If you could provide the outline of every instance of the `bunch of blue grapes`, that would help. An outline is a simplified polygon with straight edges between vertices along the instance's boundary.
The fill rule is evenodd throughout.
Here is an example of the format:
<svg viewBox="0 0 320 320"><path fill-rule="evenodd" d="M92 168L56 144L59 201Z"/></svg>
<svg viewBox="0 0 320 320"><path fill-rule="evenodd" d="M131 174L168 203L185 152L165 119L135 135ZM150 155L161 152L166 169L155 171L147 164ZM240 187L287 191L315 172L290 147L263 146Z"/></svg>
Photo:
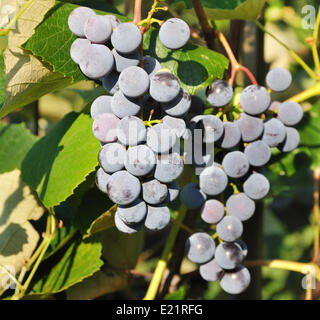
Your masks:
<svg viewBox="0 0 320 320"><path fill-rule="evenodd" d="M159 61L149 56L141 56L142 35L140 29L134 23L121 23L114 15L98 15L88 7L78 7L72 11L68 19L69 28L78 37L73 43L70 49L71 58L77 64L84 75L91 79L100 81L108 93L99 97L92 103L90 112L93 119L93 135L102 143L98 158L100 166L96 174L96 186L109 197L117 206L114 218L115 225L121 232L132 234L141 230L144 226L148 229L156 231L165 228L171 220L168 204L179 196L179 186L178 179L184 171L184 164L180 154L180 141L186 130L185 117L191 107L191 96L181 87L177 78L169 71L161 68ZM163 45L173 50L183 47L189 41L190 29L183 20L174 18L163 23L159 31L159 38Z"/></svg>
<svg viewBox="0 0 320 320"><path fill-rule="evenodd" d="M201 208L201 217L204 222L214 226L216 232L213 236L205 232L198 232L191 235L186 242L186 255L191 261L200 264L199 270L202 278L208 281L220 281L221 288L226 292L232 294L238 294L246 290L250 283L250 272L242 264L248 252L246 244L240 239L243 233L243 222L249 219L254 215L256 206L255 202L263 199L269 194L270 184L264 173L264 167L270 160L272 153L272 148L276 148L282 152L290 152L298 147L300 139L299 133L294 127L302 120L303 114L302 108L297 102L288 101L281 103L277 101L271 102L271 92L283 92L291 86L292 78L290 72L282 68L274 68L267 74L266 83L268 88L256 85L250 85L243 90L240 96L240 104L236 107L229 105L234 96L233 89L226 80L215 80L207 90L207 101L214 111L215 115L203 115L194 117L191 121L192 129L201 128L203 133L199 143L194 137L191 144L193 148L201 148L206 150L201 156L193 160L193 164L200 172L197 183L190 183L182 189L180 197L185 206L190 209ZM210 144L215 144L214 159L211 151ZM203 145L210 146L205 149Z"/></svg>

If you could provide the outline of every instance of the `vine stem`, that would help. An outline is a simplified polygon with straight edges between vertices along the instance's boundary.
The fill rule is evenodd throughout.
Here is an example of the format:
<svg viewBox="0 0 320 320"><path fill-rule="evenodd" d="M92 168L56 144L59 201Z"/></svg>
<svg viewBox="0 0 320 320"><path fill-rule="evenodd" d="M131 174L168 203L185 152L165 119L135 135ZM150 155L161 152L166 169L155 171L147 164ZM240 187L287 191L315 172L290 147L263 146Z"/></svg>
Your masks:
<svg viewBox="0 0 320 320"><path fill-rule="evenodd" d="M142 4L142 0L135 0L134 10L134 14L133 23L136 24L140 22L141 18L141 12Z"/></svg>
<svg viewBox="0 0 320 320"><path fill-rule="evenodd" d="M316 264L320 263L319 262L319 231L320 233L319 224L319 188L320 172L320 168L316 168L314 171L313 175L314 185L314 192L313 196L314 200L313 211L313 215L314 235L313 256L312 262Z"/></svg>
<svg viewBox="0 0 320 320"><path fill-rule="evenodd" d="M279 39L273 34L267 30L265 28L257 19L255 22L256 24L262 31L270 36L277 42L286 49L291 56L295 59L308 74L312 79L316 80L320 80L320 75L317 75L306 63L296 52L288 47L284 42Z"/></svg>
<svg viewBox="0 0 320 320"><path fill-rule="evenodd" d="M288 101L293 101L298 103L301 102L305 101L313 97L320 95L320 81L317 81L314 85L314 86L288 99Z"/></svg>
<svg viewBox="0 0 320 320"><path fill-rule="evenodd" d="M318 48L317 49L318 44L318 40L320 23L320 10L319 8L317 16L316 23L313 35L313 41L312 48L313 58L317 72L318 76L320 76L320 62Z"/></svg>
<svg viewBox="0 0 320 320"><path fill-rule="evenodd" d="M173 248L174 244L180 228L180 225L177 223L173 224L167 241L161 257L157 264L156 268L154 272L146 294L143 300L154 300L157 294L163 275L166 268L169 260L171 256L171 252ZM176 220L180 223L182 223L187 211L184 207L183 210L180 211Z"/></svg>

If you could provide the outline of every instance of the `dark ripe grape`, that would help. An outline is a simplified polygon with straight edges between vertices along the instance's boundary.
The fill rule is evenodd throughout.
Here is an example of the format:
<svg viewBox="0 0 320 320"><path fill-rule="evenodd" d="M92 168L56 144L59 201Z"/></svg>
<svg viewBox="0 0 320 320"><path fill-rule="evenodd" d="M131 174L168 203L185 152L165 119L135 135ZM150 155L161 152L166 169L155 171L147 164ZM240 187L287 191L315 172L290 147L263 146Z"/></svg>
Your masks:
<svg viewBox="0 0 320 320"><path fill-rule="evenodd" d="M108 180L110 176L110 175L104 172L102 168L99 168L96 173L96 185L101 192L107 193L107 186Z"/></svg>
<svg viewBox="0 0 320 320"><path fill-rule="evenodd" d="M140 111L141 107L140 108L140 103L138 99L134 99L126 97L119 89L114 95L111 101L111 107L112 111L115 115L121 119L128 116L133 116L137 115Z"/></svg>
<svg viewBox="0 0 320 320"><path fill-rule="evenodd" d="M111 36L111 42L113 47L119 52L125 54L131 53L139 48L140 45L142 40L142 36L140 30L135 24L129 23L122 23L115 28Z"/></svg>
<svg viewBox="0 0 320 320"><path fill-rule="evenodd" d="M161 65L158 60L152 57L148 56L144 56L143 59L143 67L145 71L146 71L150 78L155 74L161 69Z"/></svg>
<svg viewBox="0 0 320 320"><path fill-rule="evenodd" d="M168 193L168 189L166 185L162 183L155 179L152 179L142 183L142 194L143 200L147 203L152 205L156 205L162 203L166 198Z"/></svg>
<svg viewBox="0 0 320 320"><path fill-rule="evenodd" d="M120 119L115 116L114 114L110 113L105 113L98 116L94 119L92 130L94 135L100 142L105 143L115 142L117 139L117 134L116 129Z"/></svg>
<svg viewBox="0 0 320 320"><path fill-rule="evenodd" d="M191 98L190 94L184 89L182 87L179 94L175 99L168 103L162 105L163 110L169 115L175 117L182 117L187 113L190 108L191 104Z"/></svg>
<svg viewBox="0 0 320 320"><path fill-rule="evenodd" d="M273 91L280 92L287 90L290 86L292 82L292 76L290 72L286 69L282 68L275 68L271 70L267 74L266 78L266 82L269 88L273 90Z"/></svg>
<svg viewBox="0 0 320 320"><path fill-rule="evenodd" d="M177 97L180 92L180 85L176 77L172 73L168 72L164 72L159 71L154 75L150 78L150 87L149 92L152 98L158 102L163 103L167 103L173 100Z"/></svg>
<svg viewBox="0 0 320 320"><path fill-rule="evenodd" d="M172 202L177 199L180 191L180 187L178 182L179 181L175 180L174 181L167 185L168 190L168 194L166 200L164 201L168 202Z"/></svg>
<svg viewBox="0 0 320 320"><path fill-rule="evenodd" d="M172 117L167 115L162 119L163 123L164 124L168 126L177 136L179 138L183 137L185 133L186 129L186 124L184 120L182 119Z"/></svg>
<svg viewBox="0 0 320 320"><path fill-rule="evenodd" d="M119 90L118 81L119 77L119 73L114 71L111 71L109 74L102 78L102 83L105 90L112 95L113 95Z"/></svg>
<svg viewBox="0 0 320 320"><path fill-rule="evenodd" d="M132 234L138 232L142 229L143 223L135 224L128 224L123 221L119 215L118 212L116 212L114 218L116 228L121 232L129 234Z"/></svg>
<svg viewBox="0 0 320 320"><path fill-rule="evenodd" d="M179 49L186 45L190 37L190 29L188 25L182 20L178 18L172 18L165 21L160 28L159 33L159 38L162 44L166 47L170 49Z"/></svg>
<svg viewBox="0 0 320 320"><path fill-rule="evenodd" d="M292 101L288 101L283 103L282 103L279 108L278 117L281 122L285 125L288 126L292 126L296 125L302 120L303 116L303 110L300 104L297 103Z"/></svg>
<svg viewBox="0 0 320 320"><path fill-rule="evenodd" d="M220 221L221 221L225 214L225 209L223 205L220 201L213 199L211 199L206 201L201 209L201 217L203 221L209 224L216 224Z"/></svg>
<svg viewBox="0 0 320 320"><path fill-rule="evenodd" d="M83 74L89 78L94 79L99 79L105 76L111 72L113 68L114 63L114 59L112 54L110 50L106 46L99 44L91 44L90 49L86 53L86 57L83 57L79 65L81 70Z"/></svg>
<svg viewBox="0 0 320 320"><path fill-rule="evenodd" d="M200 188L205 194L213 196L222 193L226 188L228 184L228 178L223 169L220 168L215 166L211 166L203 170L199 177L199 182Z"/></svg>
<svg viewBox="0 0 320 320"><path fill-rule="evenodd" d="M263 134L264 126L262 119L248 115L244 113L242 113L240 117L236 122L241 132L242 138L242 140L246 142L250 142L254 141L259 138Z"/></svg>
<svg viewBox="0 0 320 320"><path fill-rule="evenodd" d="M68 25L71 32L81 38L85 37L84 30L84 26L86 22L86 20L92 16L95 16L96 14L92 9L85 7L78 7L73 10L70 14L68 18Z"/></svg>
<svg viewBox="0 0 320 320"><path fill-rule="evenodd" d="M147 212L147 206L145 202L141 199L137 199L132 203L131 204L126 206L122 205L118 205L117 210L116 212L123 222L130 225L132 224L136 224L141 222L145 219Z"/></svg>
<svg viewBox="0 0 320 320"><path fill-rule="evenodd" d="M215 252L215 247L216 249L215 243L209 234L203 232L199 232L193 234L187 239L185 249L187 258L193 262L200 264L205 263L206 263L211 260L214 256Z"/></svg>
<svg viewBox="0 0 320 320"><path fill-rule="evenodd" d="M163 205L154 206L148 205L147 208L147 216L144 223L146 228L150 230L156 231L164 229L170 222L171 217L169 208L167 206Z"/></svg>
<svg viewBox="0 0 320 320"><path fill-rule="evenodd" d="M232 294L239 294L245 291L248 287L250 283L251 279L250 273L249 273L248 269L242 266L239 266L236 270L228 272L225 272L220 281L220 285L223 290L227 293Z"/></svg>
<svg viewBox="0 0 320 320"><path fill-rule="evenodd" d="M147 131L147 139L146 141L148 146L156 153L168 153L175 144L177 139L177 137L174 132L170 129L170 127L162 123L155 125Z"/></svg>
<svg viewBox="0 0 320 320"><path fill-rule="evenodd" d="M238 151L234 151L229 153L224 157L222 164L224 170L227 175L232 178L238 178L242 177L248 172L249 168L250 167L249 162L246 156L243 152Z"/></svg>
<svg viewBox="0 0 320 320"><path fill-rule="evenodd" d="M133 116L127 116L120 120L117 126L117 134L119 142L127 146L134 146L139 144L145 141L146 139L146 135L147 133L146 128L142 120L137 117Z"/></svg>
<svg viewBox="0 0 320 320"><path fill-rule="evenodd" d="M121 72L119 79L119 87L123 94L131 98L137 98L143 95L148 91L150 82L149 77L145 70L139 67L133 66L127 68Z"/></svg>
<svg viewBox="0 0 320 320"><path fill-rule="evenodd" d="M109 19L105 16L97 15L93 15L88 18L85 23L84 28L85 37L93 43L104 43L108 41L111 36L112 32L112 27Z"/></svg>
<svg viewBox="0 0 320 320"><path fill-rule="evenodd" d="M203 130L203 142L206 143L213 143L217 141L222 137L224 130L223 124L221 120L217 117L212 115L200 115L191 119L191 123L192 122L196 123L194 131L195 130Z"/></svg>
<svg viewBox="0 0 320 320"><path fill-rule="evenodd" d="M273 118L269 120L267 120L264 124L264 132L262 137L262 141L263 141L268 145L271 147L276 147L284 141L286 136L286 131L285 127L281 121L277 119Z"/></svg>
<svg viewBox="0 0 320 320"><path fill-rule="evenodd" d="M257 167L266 165L269 161L271 157L271 150L269 146L266 143L261 140L257 140L257 141L249 143L245 149L244 153L249 161L250 165L255 166Z"/></svg>
<svg viewBox="0 0 320 320"><path fill-rule="evenodd" d="M282 103L278 101L273 101L270 105L269 109L267 110L272 111L278 112L279 108Z"/></svg>
<svg viewBox="0 0 320 320"><path fill-rule="evenodd" d="M141 190L141 185L139 180L135 177L126 171L124 170L113 173L108 180L107 188L107 192L110 199L115 203L121 205L127 205L135 201L139 197Z"/></svg>
<svg viewBox="0 0 320 320"><path fill-rule="evenodd" d="M156 158L152 150L145 145L138 145L128 149L125 159L125 167L129 173L135 176L144 176L150 173L154 169L156 162Z"/></svg>
<svg viewBox="0 0 320 320"><path fill-rule="evenodd" d="M238 145L241 139L241 132L237 123L235 122L231 122L227 121L229 122L223 122L224 132L222 137L218 143L223 149L230 149Z"/></svg>
<svg viewBox="0 0 320 320"><path fill-rule="evenodd" d="M79 64L84 60L85 60L88 55L87 51L88 52L89 52L91 48L91 44L89 40L85 39L77 38L72 44L70 48L70 54L71 58L75 63Z"/></svg>
<svg viewBox="0 0 320 320"><path fill-rule="evenodd" d="M93 119L98 116L104 113L112 113L111 106L111 96L103 95L95 99L92 104L90 110L90 114Z"/></svg>
<svg viewBox="0 0 320 320"><path fill-rule="evenodd" d="M138 66L140 61L140 55L139 50L137 50L129 54L122 54L118 52L114 49L112 49L112 53L114 57L114 68L117 72L121 72L127 68L133 66Z"/></svg>
<svg viewBox="0 0 320 320"><path fill-rule="evenodd" d="M248 253L248 249L246 244L243 240L239 239L235 242L233 243L237 245L241 248L242 252L244 258L246 258Z"/></svg>
<svg viewBox="0 0 320 320"><path fill-rule="evenodd" d="M105 15L106 18L109 19L110 24L111 24L113 30L115 28L121 24L121 22L116 16L112 15Z"/></svg>
<svg viewBox="0 0 320 320"><path fill-rule="evenodd" d="M240 103L245 112L251 115L259 115L265 112L269 107L271 100L270 94L269 93L267 89L261 86L253 85L249 85L251 86L246 87L241 94L240 99Z"/></svg>
<svg viewBox="0 0 320 320"><path fill-rule="evenodd" d="M206 263L199 266L199 270L201 277L205 280L209 282L213 282L219 280L220 280L224 273L223 269L216 263L215 259L212 259L212 260Z"/></svg>
<svg viewBox="0 0 320 320"><path fill-rule="evenodd" d="M233 242L239 238L240 238L243 232L243 226L241 222L237 217L233 216L225 216L217 225L216 229L219 237L224 241L229 242Z"/></svg>
<svg viewBox="0 0 320 320"><path fill-rule="evenodd" d="M290 152L296 149L299 145L300 141L300 137L299 133L295 128L287 127L286 128L286 137L283 143L278 146L278 149L283 152Z"/></svg>
<svg viewBox="0 0 320 320"><path fill-rule="evenodd" d="M216 107L221 107L225 106L230 103L233 97L233 89L227 81L223 80L215 80L208 89L206 95L207 93L207 100L211 106Z"/></svg>
<svg viewBox="0 0 320 320"><path fill-rule="evenodd" d="M105 144L100 150L98 157L99 163L103 170L108 173L110 174L120 170L123 169L124 165L124 161L126 154L126 150L124 146L118 143L108 143L110 144Z"/></svg>
<svg viewBox="0 0 320 320"><path fill-rule="evenodd" d="M183 204L189 209L194 209L198 208L202 206L206 200L206 195L200 190L198 185L194 183L190 183L190 184L185 185L181 191L180 195L180 199Z"/></svg>
<svg viewBox="0 0 320 320"><path fill-rule="evenodd" d="M154 177L158 180L163 183L170 183L177 179L182 175L184 167L184 165L179 153L174 152L170 154L166 154L159 156L156 166Z"/></svg>
<svg viewBox="0 0 320 320"><path fill-rule="evenodd" d="M230 196L227 201L226 204L227 211L230 216L234 216L238 218L239 220L244 221L250 219L253 215L255 211L255 202L251 199L244 193L238 193Z"/></svg>
<svg viewBox="0 0 320 320"><path fill-rule="evenodd" d="M218 245L215 252L215 260L218 265L225 270L231 270L236 268L242 261L244 257L243 254L242 250L239 245L237 245L234 243L223 242Z"/></svg>
<svg viewBox="0 0 320 320"><path fill-rule="evenodd" d="M270 184L268 180L264 175L258 173L254 173L250 175L250 176L245 182L243 186L244 191L246 195L250 198L254 200L259 200L264 198L269 192L270 188Z"/></svg>

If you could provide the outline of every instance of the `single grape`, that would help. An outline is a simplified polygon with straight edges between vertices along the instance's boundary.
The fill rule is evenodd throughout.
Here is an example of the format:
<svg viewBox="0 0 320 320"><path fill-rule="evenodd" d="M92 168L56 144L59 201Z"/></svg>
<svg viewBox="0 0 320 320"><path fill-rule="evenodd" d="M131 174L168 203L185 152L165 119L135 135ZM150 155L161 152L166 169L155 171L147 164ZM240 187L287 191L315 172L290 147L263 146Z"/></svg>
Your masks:
<svg viewBox="0 0 320 320"><path fill-rule="evenodd" d="M142 37L140 29L134 24L132 23L122 23L115 28L111 36L111 42L113 47L119 52L125 54L131 53L139 48L140 45L142 40Z"/></svg>
<svg viewBox="0 0 320 320"><path fill-rule="evenodd" d="M84 61L88 55L88 51L89 52L91 48L91 44L89 40L80 38L77 38L72 44L70 48L70 54L71 58L74 62L78 64L82 63L82 61Z"/></svg>
<svg viewBox="0 0 320 320"><path fill-rule="evenodd" d="M175 133L170 129L170 127L162 123L161 123L153 126L153 127L148 130L147 134L147 138L146 142L149 147L156 153L166 153L170 151L175 144L177 139L177 137Z"/></svg>
<svg viewBox="0 0 320 320"><path fill-rule="evenodd" d="M159 71L154 75L150 79L150 87L149 92L152 98L158 102L163 103L167 103L175 99L179 95L180 91L180 85L176 77L172 73L163 71Z"/></svg>
<svg viewBox="0 0 320 320"><path fill-rule="evenodd" d="M152 57L148 56L144 56L143 59L143 67L145 71L146 71L150 78L155 74L161 69L161 65L158 60Z"/></svg>
<svg viewBox="0 0 320 320"><path fill-rule="evenodd" d="M167 125L171 130L171 131L175 133L178 138L180 138L184 136L186 129L186 124L184 120L166 115L166 116L162 118L163 124Z"/></svg>
<svg viewBox="0 0 320 320"><path fill-rule="evenodd" d="M243 225L242 223L237 217L233 216L225 216L217 225L216 230L221 240L228 242L233 242L239 238L240 238L243 232Z"/></svg>
<svg viewBox="0 0 320 320"><path fill-rule="evenodd" d="M198 208L202 206L206 200L206 195L200 190L198 185L194 183L190 183L186 185L185 185L181 191L180 196L181 202L189 209L194 209Z"/></svg>
<svg viewBox="0 0 320 320"><path fill-rule="evenodd" d="M152 150L145 145L137 145L139 146L134 146L128 149L125 159L125 167L128 172L135 176L144 176L150 173L154 168L156 164L156 158Z"/></svg>
<svg viewBox="0 0 320 320"><path fill-rule="evenodd" d="M244 191L246 195L250 198L254 200L260 200L264 198L269 192L270 188L270 184L267 178L263 175L259 173L254 173L250 175L250 176L245 182L243 186Z"/></svg>
<svg viewBox="0 0 320 320"><path fill-rule="evenodd" d="M124 146L118 143L108 143L110 144L106 144L100 149L98 157L99 163L103 170L108 173L110 174L123 169L124 165L124 161L126 154L126 150Z"/></svg>
<svg viewBox="0 0 320 320"><path fill-rule="evenodd" d="M143 200L147 203L152 205L156 205L162 203L166 198L168 193L168 189L166 185L162 183L155 179L151 179L142 183L142 194Z"/></svg>
<svg viewBox="0 0 320 320"><path fill-rule="evenodd" d="M108 180L107 188L107 192L110 199L115 203L121 205L127 205L135 201L139 197L141 190L141 185L139 180L135 177L126 171L124 170L113 173Z"/></svg>
<svg viewBox="0 0 320 320"><path fill-rule="evenodd" d="M241 132L242 138L242 140L246 142L250 142L254 141L260 137L262 136L264 129L264 125L262 119L248 115L244 113L242 113L240 117L236 122Z"/></svg>
<svg viewBox="0 0 320 320"><path fill-rule="evenodd" d="M222 137L218 142L219 146L224 149L230 149L236 146L240 143L241 137L241 132L237 123L235 122L231 122L227 121L229 122L223 122L223 128L224 128L223 132L224 132Z"/></svg>
<svg viewBox="0 0 320 320"><path fill-rule="evenodd" d="M250 167L249 162L246 156L243 152L238 151L234 151L229 153L224 157L222 164L224 170L227 175L232 178L238 178L242 177L248 172L249 168Z"/></svg>
<svg viewBox="0 0 320 320"><path fill-rule="evenodd" d="M280 92L287 90L290 86L292 82L292 76L290 72L286 69L282 68L275 68L271 70L267 74L266 78L266 82L269 88L273 90L273 91Z"/></svg>
<svg viewBox="0 0 320 320"><path fill-rule="evenodd" d="M178 18L172 18L165 21L160 28L159 33L159 38L162 44L166 47L173 50L182 48L189 41L190 35L190 29L186 22Z"/></svg>
<svg viewBox="0 0 320 320"><path fill-rule="evenodd" d="M244 152L251 166L255 166L258 167L263 166L267 164L271 158L271 150L269 146L263 141L261 140L257 140L257 141L249 143L245 149Z"/></svg>
<svg viewBox="0 0 320 320"><path fill-rule="evenodd" d="M68 18L68 25L71 32L81 38L85 38L84 30L84 26L88 18L92 17L90 16L95 16L96 14L92 9L85 7L76 7L70 14Z"/></svg>
<svg viewBox="0 0 320 320"><path fill-rule="evenodd" d="M234 242L234 243L240 247L242 251L243 257L246 258L248 253L248 249L246 244L243 240L239 239Z"/></svg>
<svg viewBox="0 0 320 320"><path fill-rule="evenodd" d="M296 125L302 120L303 116L303 110L300 104L297 103L292 101L286 101L280 105L278 115L279 120L285 125L288 126L292 126Z"/></svg>
<svg viewBox="0 0 320 320"><path fill-rule="evenodd" d="M161 155L158 159L157 162L155 171L154 176L156 179L163 183L170 183L177 179L182 175L184 167L184 165L179 153L173 152L175 153Z"/></svg>
<svg viewBox="0 0 320 320"><path fill-rule="evenodd" d="M154 206L148 205L147 208L147 216L144 223L145 227L150 230L157 231L164 229L170 222L171 217L169 208L167 206L163 205Z"/></svg>
<svg viewBox="0 0 320 320"><path fill-rule="evenodd" d="M133 116L137 115L140 111L141 107L140 108L140 103L138 99L136 99L130 98L126 97L120 90L116 92L112 98L111 103L111 107L112 111L115 115L121 119L128 116Z"/></svg>
<svg viewBox="0 0 320 320"><path fill-rule="evenodd" d="M134 146L139 144L145 141L146 139L146 135L147 133L146 128L142 120L137 117L133 116L127 116L120 120L117 126L117 134L119 142L127 146Z"/></svg>
<svg viewBox="0 0 320 320"><path fill-rule="evenodd" d="M114 57L114 68L117 72L121 72L125 70L127 68L133 66L138 66L140 62L140 55L139 50L137 50L131 53L127 54L123 54L118 52L114 49L112 49L112 53Z"/></svg>
<svg viewBox="0 0 320 320"><path fill-rule="evenodd" d="M147 206L145 202L141 199L136 199L134 202L129 205L123 206L125 205L118 205L117 210L116 212L123 222L130 225L132 224L136 224L141 222L145 219L147 212Z"/></svg>
<svg viewBox="0 0 320 320"><path fill-rule="evenodd" d="M98 116L104 113L112 113L111 106L111 101L112 97L111 96L103 95L95 99L92 104L90 110L90 114L93 119L94 119Z"/></svg>
<svg viewBox="0 0 320 320"><path fill-rule="evenodd" d="M239 294L245 291L248 287L250 283L251 279L250 273L249 273L248 269L240 265L237 269L229 272L225 272L222 277L220 281L220 285L222 289L226 292L230 294Z"/></svg>
<svg viewBox="0 0 320 320"><path fill-rule="evenodd" d="M110 113L105 113L95 117L93 124L92 130L94 135L100 142L105 143L115 142L117 139L117 134L116 129L120 119L115 116L114 114Z"/></svg>
<svg viewBox="0 0 320 320"><path fill-rule="evenodd" d="M221 120L217 117L213 115L201 115L193 118L191 121L196 123L195 130L203 130L203 142L206 143L212 143L216 142L223 136L224 130L223 124Z"/></svg>
<svg viewBox="0 0 320 320"><path fill-rule="evenodd" d="M286 131L285 127L280 120L273 118L269 120L267 120L264 124L264 132L262 137L262 141L264 141L270 147L276 147L284 141L286 136Z"/></svg>
<svg viewBox="0 0 320 320"><path fill-rule="evenodd" d="M206 94L207 96L207 100L211 106L216 107L223 107L230 103L233 97L233 89L232 87L227 81L223 80L215 80L207 90Z"/></svg>
<svg viewBox="0 0 320 320"><path fill-rule="evenodd" d="M178 182L179 181L175 180L174 181L168 184L167 186L168 190L168 194L166 199L165 202L172 202L177 199L180 191L180 187Z"/></svg>
<svg viewBox="0 0 320 320"><path fill-rule="evenodd" d="M204 264L201 264L199 268L199 270L201 277L205 280L209 282L213 282L219 280L220 280L224 273L223 269L216 263L215 259L212 259L212 260Z"/></svg>
<svg viewBox="0 0 320 320"><path fill-rule="evenodd" d="M123 94L130 98L137 98L143 95L148 91L150 82L149 77L145 70L139 67L133 66L127 68L121 72L119 79L119 87Z"/></svg>
<svg viewBox="0 0 320 320"><path fill-rule="evenodd" d="M267 89L261 86L254 85L250 85L244 89L240 96L240 103L245 112L251 115L258 115L264 113L269 107L271 102L271 98L269 93Z"/></svg>
<svg viewBox="0 0 320 320"><path fill-rule="evenodd" d="M209 224L216 224L220 221L221 221L225 214L225 209L223 205L220 201L214 199L210 199L205 202L201 209L201 217L203 221Z"/></svg>
<svg viewBox="0 0 320 320"><path fill-rule="evenodd" d="M230 196L227 201L226 204L227 211L230 216L234 216L238 218L239 220L244 221L250 219L253 215L255 211L255 202L248 197L245 193L238 193Z"/></svg>
<svg viewBox="0 0 320 320"><path fill-rule="evenodd" d="M181 88L178 96L173 100L167 103L162 104L162 107L166 114L167 114L173 117L182 117L187 113L191 106L191 97L190 95L185 89Z"/></svg>
<svg viewBox="0 0 320 320"><path fill-rule="evenodd" d="M278 112L279 111L279 107L280 107L282 103L278 101L273 101L270 105L269 109L267 110L272 111Z"/></svg>
<svg viewBox="0 0 320 320"><path fill-rule="evenodd" d="M136 224L128 224L123 221L119 215L118 212L116 212L114 218L116 228L121 232L129 234L133 234L139 232L142 228L143 224L142 223Z"/></svg>
<svg viewBox="0 0 320 320"><path fill-rule="evenodd" d="M215 252L215 260L218 265L225 270L230 270L234 269L242 262L244 257L243 254L242 250L239 245L237 245L234 243L223 242L218 245Z"/></svg>
<svg viewBox="0 0 320 320"><path fill-rule="evenodd" d="M205 263L206 263L211 260L214 256L216 247L215 243L210 235L206 233L202 232L198 232L193 234L187 239L185 247L186 254L187 258L193 262L200 264Z"/></svg>
<svg viewBox="0 0 320 320"><path fill-rule="evenodd" d="M205 194L213 196L222 193L226 188L228 184L228 178L226 174L223 169L220 168L215 166L211 166L203 170L199 177L199 182L200 188Z"/></svg>
<svg viewBox="0 0 320 320"><path fill-rule="evenodd" d="M107 42L110 38L112 33L112 27L109 19L105 16L97 15L93 15L88 18L85 23L84 28L84 33L87 39L91 41L93 43L103 43Z"/></svg>
<svg viewBox="0 0 320 320"><path fill-rule="evenodd" d="M95 183L96 181L96 186L97 186L99 190L105 193L107 193L107 186L108 180L110 176L110 175L105 172L104 172L102 168L99 168L96 173L96 178Z"/></svg>
<svg viewBox="0 0 320 320"><path fill-rule="evenodd" d="M119 73L114 71L112 71L104 77L102 79L102 83L105 90L112 95L114 95L119 89L118 81L119 77Z"/></svg>
<svg viewBox="0 0 320 320"><path fill-rule="evenodd" d="M286 137L283 143L278 146L278 149L283 152L290 152L296 149L299 145L300 141L300 137L299 133L295 128L287 127L286 128Z"/></svg>
<svg viewBox="0 0 320 320"><path fill-rule="evenodd" d="M81 70L83 74L89 78L94 79L99 79L105 76L111 72L113 68L114 63L114 59L112 54L110 50L106 46L99 44L92 44L89 50L86 51L86 57L83 57L79 65Z"/></svg>
<svg viewBox="0 0 320 320"><path fill-rule="evenodd" d="M105 15L106 18L109 19L110 24L111 24L113 30L115 28L121 24L121 22L116 16L112 15Z"/></svg>

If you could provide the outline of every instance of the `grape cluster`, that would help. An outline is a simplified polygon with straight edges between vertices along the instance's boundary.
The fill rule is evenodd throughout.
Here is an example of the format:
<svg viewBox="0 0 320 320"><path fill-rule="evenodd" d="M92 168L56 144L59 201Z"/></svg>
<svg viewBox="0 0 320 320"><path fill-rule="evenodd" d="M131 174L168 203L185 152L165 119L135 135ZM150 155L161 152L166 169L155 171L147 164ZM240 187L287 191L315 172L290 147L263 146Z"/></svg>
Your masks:
<svg viewBox="0 0 320 320"><path fill-rule="evenodd" d="M250 272L241 264L248 251L244 242L240 239L243 232L243 222L251 218L255 211L255 202L266 197L270 189L270 184L264 173L263 167L270 161L272 148L277 148L282 152L289 152L298 147L300 139L298 131L292 127L299 123L303 116L303 110L298 103L288 101L281 103L276 101L272 103L270 93L284 91L291 85L292 79L291 75L287 70L280 68L274 68L267 74L266 81L269 90L263 86L251 85L245 88L240 95L240 106L229 106L233 96L233 88L225 80L215 80L207 90L207 100L216 115L203 115L194 117L191 121L192 129L202 128L202 137L196 141L195 134L191 140L192 150L197 148L203 150L203 145L207 146L199 159L193 159L193 164L200 172L198 184L192 183L187 185L182 189L180 197L185 206L190 209L201 208L201 217L204 222L215 226L216 234L212 236L205 232L193 233L186 242L186 255L192 261L201 265L199 269L202 278L208 281L220 281L221 288L229 294L238 294L244 291L250 283ZM215 157L214 162L212 155L214 142L218 148L214 150ZM225 205L222 200L227 194ZM214 243L217 237L219 244ZM219 200L214 198L220 196Z"/></svg>
<svg viewBox="0 0 320 320"><path fill-rule="evenodd" d="M180 153L180 141L186 130L185 117L191 106L191 96L181 87L177 78L169 71L161 68L160 62L149 56L141 56L140 52L142 37L140 29L134 23L122 23L113 15L98 15L91 9L84 7L78 7L69 15L68 24L71 31L79 37L73 43L70 50L71 57L79 66L84 75L95 80L99 80L110 95L100 96L92 103L90 113L93 120L93 135L102 143L98 158L100 166L96 174L96 186L109 197L117 206L114 219L116 227L122 232L130 234L140 231L143 226L150 230L161 230L169 224L171 217L167 204L175 200L179 194L179 185L177 180L183 172L184 166ZM163 23L159 32L159 37L163 45L171 49L179 49L189 41L190 29L184 21L174 18Z"/></svg>

